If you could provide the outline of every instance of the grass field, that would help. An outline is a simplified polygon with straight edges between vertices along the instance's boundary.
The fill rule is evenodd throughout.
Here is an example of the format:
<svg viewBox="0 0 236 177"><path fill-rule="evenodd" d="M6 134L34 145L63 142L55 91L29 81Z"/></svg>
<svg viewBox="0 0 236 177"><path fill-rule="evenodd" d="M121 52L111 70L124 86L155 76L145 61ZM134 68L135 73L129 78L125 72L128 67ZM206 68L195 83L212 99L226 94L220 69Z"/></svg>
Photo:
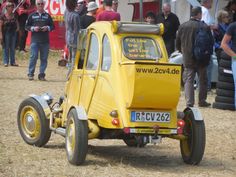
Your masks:
<svg viewBox="0 0 236 177"><path fill-rule="evenodd" d="M31 94L41 94L47 92L51 93L57 101L59 96L63 95L66 78L67 69L64 67L59 67L57 63L61 53L58 51L51 51L46 75L47 81L43 82L37 80L29 81L27 75L29 53L22 55L17 52L17 62L21 65L18 67L5 67L0 64L0 165L0 177L16 177L55 176L66 176L91 177L89 176L114 177L161 176L169 177L180 176L202 176L223 177L227 176L236 177L236 112L219 110L211 108L199 108L204 118L206 127L206 147L204 157L199 166L192 166L184 164L181 158L178 140L164 139L160 145L148 145L144 148L129 148L120 140L90 140L87 158L84 165L78 167L70 165L67 160L65 150L65 142L64 138L56 134L52 134L51 139L45 147L41 148L34 147L29 145L24 142L19 133L17 125L17 112L20 102ZM183 110L185 107L184 95L182 91L178 106L178 110ZM212 103L215 97L215 89L208 96L208 101ZM38 66L35 73L38 74Z"/></svg>

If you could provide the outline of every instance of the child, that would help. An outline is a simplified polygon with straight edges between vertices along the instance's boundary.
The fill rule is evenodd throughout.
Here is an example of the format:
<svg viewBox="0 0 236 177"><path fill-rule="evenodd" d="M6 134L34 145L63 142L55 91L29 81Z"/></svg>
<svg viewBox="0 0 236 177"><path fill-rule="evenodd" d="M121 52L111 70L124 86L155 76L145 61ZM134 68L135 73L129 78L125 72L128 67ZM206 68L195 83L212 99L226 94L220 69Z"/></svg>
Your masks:
<svg viewBox="0 0 236 177"><path fill-rule="evenodd" d="M155 14L151 11L147 12L147 13L145 17L145 22L147 22L149 24L156 24L156 18Z"/></svg>

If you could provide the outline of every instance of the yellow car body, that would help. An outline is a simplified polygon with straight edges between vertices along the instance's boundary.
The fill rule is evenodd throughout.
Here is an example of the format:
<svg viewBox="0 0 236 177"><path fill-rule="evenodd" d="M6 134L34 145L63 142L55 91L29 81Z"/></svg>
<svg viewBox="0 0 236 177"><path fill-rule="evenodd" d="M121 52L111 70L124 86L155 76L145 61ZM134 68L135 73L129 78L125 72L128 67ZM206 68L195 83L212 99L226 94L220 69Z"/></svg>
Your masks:
<svg viewBox="0 0 236 177"><path fill-rule="evenodd" d="M148 132L142 131L142 133L150 133L150 129L158 123L156 122L131 122L131 111L162 112L170 113L170 122L159 122L158 125L166 130L162 133L172 134L165 129L177 129L177 114L176 107L178 103L180 92L181 66L177 65L168 64L168 59L164 43L161 36L156 34L142 34L142 29L140 26L140 32L132 34L130 33L115 33L115 29L118 24L115 22L95 22L87 30L87 42L91 40L91 35L96 35L98 42L98 63L96 68L91 69L86 67L87 61L89 54L89 50L86 50L84 61L84 68L77 68L80 58L80 49L83 48L79 46L78 52L76 56L75 65L66 85L66 96L64 107L63 117L65 121L70 108L78 105L83 107L86 111L89 120L96 120L99 127L114 129L122 129L126 127L135 128L139 134L139 127L146 127ZM157 47L161 57L154 60L138 60L140 59L133 60L129 59L123 52L122 45L122 41L127 37L132 37L132 39L152 39ZM105 35L109 39L111 54L111 65L108 71L102 69L103 48L102 41ZM115 118L109 114L113 111L117 111L118 117L119 125L113 125L111 121ZM87 43L86 49L90 49L90 42ZM160 25L160 34L164 27ZM148 25L144 25L143 28L148 28ZM141 41L141 43L146 41Z"/></svg>
<svg viewBox="0 0 236 177"><path fill-rule="evenodd" d="M78 68L79 59L82 59L80 53L82 46L78 46L78 50L73 70L66 85L65 100L63 110L63 122L65 123L69 110L73 107L78 105L84 108L87 114L88 119L95 121L99 127L111 129L118 129L131 128L134 133L155 133L152 127L157 125L161 128L158 134L176 134L177 124L177 113L176 109L180 94L181 65L168 64L168 58L163 40L161 34L164 29L162 25L159 25L159 35L155 33L145 33L145 27L148 28L148 25L143 25L137 33L118 32L116 28L119 24L116 22L95 22L87 29L86 46L86 51L84 59L84 68ZM136 56L131 59L124 52L122 41L127 40L131 50L139 46L132 47L137 43L141 45L151 39L156 47L159 57L154 60L140 59ZM96 68L90 68L88 62L89 54L92 40L91 37L97 38L98 44L97 49L98 55ZM102 68L103 56L103 51L107 50L103 44L103 40L105 36L108 38L110 49L111 64L109 70ZM165 115L159 114L164 117L170 115L169 121L147 122L152 112L169 113ZM144 112L150 112L150 114L146 115L145 122L132 120L131 115L133 111ZM138 52L133 52L133 54L141 55L148 49L140 48ZM114 117L111 116L111 111L116 111L118 116ZM112 124L113 119L118 119L119 125ZM83 43L78 44L83 45Z"/></svg>

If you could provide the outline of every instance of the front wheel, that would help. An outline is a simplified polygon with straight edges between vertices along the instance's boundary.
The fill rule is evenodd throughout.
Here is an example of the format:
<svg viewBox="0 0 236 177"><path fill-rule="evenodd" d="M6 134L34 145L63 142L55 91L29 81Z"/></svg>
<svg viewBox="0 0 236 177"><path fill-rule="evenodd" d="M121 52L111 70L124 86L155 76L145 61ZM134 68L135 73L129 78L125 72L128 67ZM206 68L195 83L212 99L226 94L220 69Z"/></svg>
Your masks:
<svg viewBox="0 0 236 177"><path fill-rule="evenodd" d="M68 115L67 121L66 134L66 151L68 160L71 164L76 165L81 165L85 160L87 152L88 146L88 124L86 120L79 120L77 113L75 109L71 109Z"/></svg>
<svg viewBox="0 0 236 177"><path fill-rule="evenodd" d="M40 147L45 145L49 140L51 135L51 131L49 127L49 119L46 118L45 114L41 105L33 98L28 98L23 101L20 105L18 110L17 119L18 128L21 135L23 139L26 143Z"/></svg>
<svg viewBox="0 0 236 177"><path fill-rule="evenodd" d="M189 110L185 112L185 118L184 116L185 126L183 132L186 137L188 137L184 140L180 140L180 144L181 154L184 162L188 164L195 165L199 164L202 159L204 153L205 147L205 128L204 121L197 121L194 119L194 115L192 111L190 110Z"/></svg>

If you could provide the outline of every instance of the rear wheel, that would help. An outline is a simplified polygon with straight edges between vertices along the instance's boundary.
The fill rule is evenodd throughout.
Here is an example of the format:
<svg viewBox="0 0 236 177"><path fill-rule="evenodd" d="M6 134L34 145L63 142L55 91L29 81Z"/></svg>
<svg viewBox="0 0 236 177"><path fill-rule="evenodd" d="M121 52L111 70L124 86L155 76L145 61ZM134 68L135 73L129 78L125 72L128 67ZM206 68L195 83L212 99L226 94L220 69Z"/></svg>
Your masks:
<svg viewBox="0 0 236 177"><path fill-rule="evenodd" d="M189 110L184 113L186 114L184 120L185 121L184 134L187 138L183 140L180 140L180 144L181 154L184 162L188 164L195 165L199 164L202 159L204 153L205 147L205 128L204 121L197 121L194 119L194 115L191 110Z"/></svg>
<svg viewBox="0 0 236 177"><path fill-rule="evenodd" d="M28 98L21 103L19 107L18 112L17 118L18 128L23 139L26 143L40 147L45 145L49 140L51 135L51 131L49 128L49 119L47 119L44 112L42 107L36 100L32 98Z"/></svg>
<svg viewBox="0 0 236 177"><path fill-rule="evenodd" d="M87 152L88 146L88 124L86 120L79 120L77 113L75 109L71 109L68 115L67 121L66 134L66 151L68 160L71 164L76 165L81 165L85 160Z"/></svg>
<svg viewBox="0 0 236 177"><path fill-rule="evenodd" d="M147 136L143 136L139 135L141 136L135 135L128 135L130 136L125 136L127 137L123 138L123 140L127 146L132 147L144 147L148 142L148 138Z"/></svg>

